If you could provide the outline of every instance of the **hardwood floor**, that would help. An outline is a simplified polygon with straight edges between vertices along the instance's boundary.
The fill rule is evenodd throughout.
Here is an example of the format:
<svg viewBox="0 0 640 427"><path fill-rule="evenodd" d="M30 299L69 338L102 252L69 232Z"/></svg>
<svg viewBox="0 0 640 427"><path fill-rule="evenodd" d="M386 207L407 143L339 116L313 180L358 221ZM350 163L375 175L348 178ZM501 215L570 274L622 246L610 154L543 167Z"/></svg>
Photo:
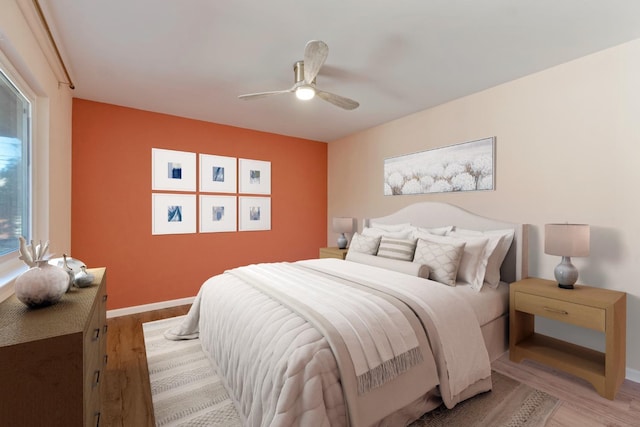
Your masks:
<svg viewBox="0 0 640 427"><path fill-rule="evenodd" d="M103 416L101 425L111 427L151 427L155 424L153 414L143 336L141 325L145 322L186 314L189 305L108 319L108 359L103 397ZM589 383L564 373L534 362L512 363L506 353L493 363L493 369L529 385L559 398L561 402L557 409L547 423L547 427L559 427L640 426L640 384L625 380L614 401L610 401L598 395Z"/></svg>
<svg viewBox="0 0 640 427"><path fill-rule="evenodd" d="M109 427L152 427L156 425L153 414L148 372L142 328L142 323L187 314L190 305L113 318L107 320L107 364L102 404L102 412L101 425Z"/></svg>

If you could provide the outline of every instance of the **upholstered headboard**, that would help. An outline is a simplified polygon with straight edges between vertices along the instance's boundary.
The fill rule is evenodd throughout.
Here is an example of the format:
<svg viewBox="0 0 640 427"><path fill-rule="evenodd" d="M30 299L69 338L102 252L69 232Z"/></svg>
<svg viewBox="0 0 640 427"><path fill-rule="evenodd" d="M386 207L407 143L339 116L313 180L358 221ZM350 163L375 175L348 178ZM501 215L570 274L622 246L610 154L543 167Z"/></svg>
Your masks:
<svg viewBox="0 0 640 427"><path fill-rule="evenodd" d="M528 225L506 222L477 215L454 205L440 202L420 202L403 208L396 212L384 217L364 219L363 223L366 228L372 222L387 224L393 224L410 223L415 226L429 228L448 226L452 225L462 228L483 231L505 229L514 229L514 239L501 267L501 281L512 282L528 277Z"/></svg>

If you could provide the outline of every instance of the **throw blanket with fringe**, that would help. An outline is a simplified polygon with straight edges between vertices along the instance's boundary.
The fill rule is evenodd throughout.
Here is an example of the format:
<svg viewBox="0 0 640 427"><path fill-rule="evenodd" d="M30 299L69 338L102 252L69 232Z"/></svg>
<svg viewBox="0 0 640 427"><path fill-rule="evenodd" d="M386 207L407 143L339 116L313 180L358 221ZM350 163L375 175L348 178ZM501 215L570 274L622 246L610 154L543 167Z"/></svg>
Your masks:
<svg viewBox="0 0 640 427"><path fill-rule="evenodd" d="M349 286L330 277L287 263L252 265L235 269L229 272L274 298L309 320L318 328L326 331L332 329L338 333L326 335L330 345L334 340L341 339L346 346L357 377L357 394L363 394L388 382L424 360L415 333L403 312L383 297L355 287Z"/></svg>

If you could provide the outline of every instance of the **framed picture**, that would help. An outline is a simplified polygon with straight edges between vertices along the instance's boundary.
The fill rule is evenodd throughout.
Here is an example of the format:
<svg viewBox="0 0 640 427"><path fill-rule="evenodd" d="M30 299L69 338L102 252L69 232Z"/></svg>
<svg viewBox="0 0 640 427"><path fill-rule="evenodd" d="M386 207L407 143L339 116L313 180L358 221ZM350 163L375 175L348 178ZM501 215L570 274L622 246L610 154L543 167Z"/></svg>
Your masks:
<svg viewBox="0 0 640 427"><path fill-rule="evenodd" d="M494 170L495 158L495 136L482 139L392 158L384 160L384 195L398 195L451 192L494 190L495 186Z"/></svg>
<svg viewBox="0 0 640 427"><path fill-rule="evenodd" d="M235 232L237 229L237 219L236 196L216 196L200 195L200 227L199 231L202 233L217 232Z"/></svg>
<svg viewBox="0 0 640 427"><path fill-rule="evenodd" d="M265 194L267 195L271 193L271 162L267 161L252 160L240 158L239 161L239 192L246 194Z"/></svg>
<svg viewBox="0 0 640 427"><path fill-rule="evenodd" d="M196 153L152 148L152 190L189 191L196 191Z"/></svg>
<svg viewBox="0 0 640 427"><path fill-rule="evenodd" d="M196 232L196 195L170 194L164 194L152 193L152 235L173 234L187 234Z"/></svg>
<svg viewBox="0 0 640 427"><path fill-rule="evenodd" d="M204 154L199 154L200 166L200 192L227 193L236 193L237 183L236 175L237 176L236 157L229 157Z"/></svg>
<svg viewBox="0 0 640 427"><path fill-rule="evenodd" d="M271 197L239 197L239 230L244 231L271 230Z"/></svg>

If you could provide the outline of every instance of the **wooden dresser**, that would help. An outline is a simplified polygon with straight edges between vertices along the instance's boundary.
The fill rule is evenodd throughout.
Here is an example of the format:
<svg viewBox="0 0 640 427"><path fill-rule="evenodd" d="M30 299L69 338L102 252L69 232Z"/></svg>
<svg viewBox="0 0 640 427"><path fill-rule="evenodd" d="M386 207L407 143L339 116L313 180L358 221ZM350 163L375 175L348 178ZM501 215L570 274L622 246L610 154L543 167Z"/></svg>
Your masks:
<svg viewBox="0 0 640 427"><path fill-rule="evenodd" d="M106 359L106 268L88 269L96 277L92 285L83 289L73 288L55 305L38 309L30 309L19 301L14 295L0 304L0 426L100 426L100 396Z"/></svg>

